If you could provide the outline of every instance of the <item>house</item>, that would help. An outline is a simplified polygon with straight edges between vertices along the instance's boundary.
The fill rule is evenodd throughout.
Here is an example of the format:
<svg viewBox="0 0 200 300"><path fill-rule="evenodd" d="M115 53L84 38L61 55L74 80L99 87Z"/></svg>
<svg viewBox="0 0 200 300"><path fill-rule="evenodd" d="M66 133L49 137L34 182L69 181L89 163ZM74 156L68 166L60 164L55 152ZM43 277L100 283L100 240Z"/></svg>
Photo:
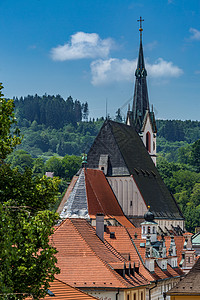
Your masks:
<svg viewBox="0 0 200 300"><path fill-rule="evenodd" d="M200 299L200 290L199 286L200 278L200 259L198 259L194 266L192 268L186 276L174 287L166 293L166 295L171 297L169 298L172 300L180 300L178 299L185 300L191 300L195 299L196 300Z"/></svg>
<svg viewBox="0 0 200 300"><path fill-rule="evenodd" d="M67 218L57 227L51 239L51 243L58 249L57 258L57 264L61 272L57 275L57 279L74 287L76 287L89 294L100 299L108 299L112 300L117 299L129 299L128 295L134 294L137 300L141 300L146 298L146 287L150 283L141 272L139 268L135 267L133 262L123 256L103 238L104 228L104 222L102 222L103 215L99 215L97 218L97 223L96 230L85 218Z"/></svg>

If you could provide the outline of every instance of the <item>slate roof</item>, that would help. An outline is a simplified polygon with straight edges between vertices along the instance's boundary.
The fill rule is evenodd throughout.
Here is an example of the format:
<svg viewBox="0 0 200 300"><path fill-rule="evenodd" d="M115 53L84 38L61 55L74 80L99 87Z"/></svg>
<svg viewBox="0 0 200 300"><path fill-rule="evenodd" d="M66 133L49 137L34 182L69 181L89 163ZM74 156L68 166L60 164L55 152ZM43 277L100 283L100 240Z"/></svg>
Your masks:
<svg viewBox="0 0 200 300"><path fill-rule="evenodd" d="M155 214L155 218L168 219L183 219L183 216L177 204L165 185L141 139L133 127L120 123L115 122L110 120L106 120L103 125L88 154L88 167L98 169L99 161L101 154L107 154L109 158L108 172L107 176L132 176L137 185L146 204L151 206L151 210Z"/></svg>
<svg viewBox="0 0 200 300"><path fill-rule="evenodd" d="M174 287L169 291L168 290L167 295L175 296L176 295L180 295L184 296L191 295L200 295L200 258L199 258L187 275Z"/></svg>
<svg viewBox="0 0 200 300"><path fill-rule="evenodd" d="M125 216L105 176L103 172L99 170L89 169L82 169L81 173L73 186L73 188L69 187L71 192L69 193L67 189L67 193L68 197L64 197L65 204L61 203L63 208L60 214L60 218L76 218L76 217L89 219L90 218L95 218L97 213L103 213L106 217L114 218L121 224L128 227L135 227Z"/></svg>
<svg viewBox="0 0 200 300"><path fill-rule="evenodd" d="M140 285L144 285L148 284L147 280L138 274L134 278L133 276L123 277L118 274L114 269L113 266L117 265L122 267L126 261L124 257L107 242L103 243L97 236L94 228L84 219L66 219L55 231L51 239L51 243L58 249L57 258L57 264L61 271L57 276L58 279L75 287L86 288L131 288Z"/></svg>

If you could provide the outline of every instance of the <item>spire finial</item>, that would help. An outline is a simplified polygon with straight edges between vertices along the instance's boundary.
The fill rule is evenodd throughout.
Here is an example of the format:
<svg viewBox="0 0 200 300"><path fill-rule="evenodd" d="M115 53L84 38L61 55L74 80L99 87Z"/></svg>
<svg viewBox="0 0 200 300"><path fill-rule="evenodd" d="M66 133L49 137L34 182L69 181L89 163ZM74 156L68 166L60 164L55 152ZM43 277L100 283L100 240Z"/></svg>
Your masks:
<svg viewBox="0 0 200 300"><path fill-rule="evenodd" d="M140 22L140 29L139 27L140 35L140 41L142 38L142 33L143 29L142 26L142 22L145 20L141 18L143 17L140 16L140 19L136 21Z"/></svg>

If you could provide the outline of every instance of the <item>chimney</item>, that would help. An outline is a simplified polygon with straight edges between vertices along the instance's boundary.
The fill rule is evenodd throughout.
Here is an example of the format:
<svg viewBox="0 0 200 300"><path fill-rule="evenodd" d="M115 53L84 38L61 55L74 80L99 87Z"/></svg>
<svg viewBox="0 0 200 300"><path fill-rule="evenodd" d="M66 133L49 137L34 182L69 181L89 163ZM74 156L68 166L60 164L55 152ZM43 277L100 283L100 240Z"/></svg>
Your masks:
<svg viewBox="0 0 200 300"><path fill-rule="evenodd" d="M96 216L96 233L99 238L104 242L104 214L102 213L97 213Z"/></svg>

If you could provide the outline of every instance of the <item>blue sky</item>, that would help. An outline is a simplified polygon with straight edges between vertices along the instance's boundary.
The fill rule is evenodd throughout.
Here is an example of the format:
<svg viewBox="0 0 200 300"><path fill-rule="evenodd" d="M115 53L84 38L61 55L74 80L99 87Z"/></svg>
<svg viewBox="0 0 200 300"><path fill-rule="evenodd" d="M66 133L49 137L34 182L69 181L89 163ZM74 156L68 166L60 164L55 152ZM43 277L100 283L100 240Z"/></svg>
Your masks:
<svg viewBox="0 0 200 300"><path fill-rule="evenodd" d="M33 95L59 94L66 99L70 94L74 99L78 99L82 102L88 101L91 117L105 116L106 98L108 105L108 111L111 116L115 116L115 112L133 97L134 75L139 46L139 24L137 20L141 15L144 19L143 26L143 42L150 102L154 107L157 118L168 119L184 119L200 120L200 0L143 0L139 1L117 0L22 0L0 0L0 26L1 30L0 65L0 80L3 84L5 97ZM126 114L127 106L125 106L122 113Z"/></svg>

